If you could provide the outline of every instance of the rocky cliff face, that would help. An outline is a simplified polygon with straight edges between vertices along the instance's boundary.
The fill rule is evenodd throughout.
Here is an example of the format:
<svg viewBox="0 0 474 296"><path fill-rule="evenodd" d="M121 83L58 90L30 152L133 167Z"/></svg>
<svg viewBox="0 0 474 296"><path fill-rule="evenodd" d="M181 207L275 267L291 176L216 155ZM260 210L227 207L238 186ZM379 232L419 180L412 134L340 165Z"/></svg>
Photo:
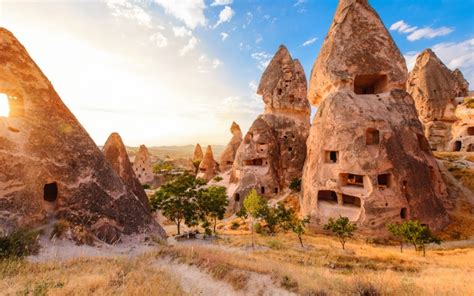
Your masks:
<svg viewBox="0 0 474 296"><path fill-rule="evenodd" d="M417 219L437 230L448 224L448 216L443 204L448 205L446 189L418 118L413 100L404 90L407 74L404 59L375 11L363 0L340 0L333 23L313 69L310 85L310 99L313 104L319 104L308 139L308 152L303 173L301 209L302 215L311 217L311 225L317 229L331 217L346 216L357 223L362 231L374 233L384 233L386 222L395 222L407 219Z"/></svg>
<svg viewBox="0 0 474 296"><path fill-rule="evenodd" d="M134 160L133 167L135 174L139 180L143 184L150 184L154 182L154 176L151 164L149 152L145 145L140 145L139 150L136 155Z"/></svg>
<svg viewBox="0 0 474 296"><path fill-rule="evenodd" d="M225 148L221 155L219 166L220 170L223 172L227 171L231 169L234 161L236 152L242 141L242 133L239 125L233 122L231 126L230 130L232 137L230 141Z"/></svg>
<svg viewBox="0 0 474 296"><path fill-rule="evenodd" d="M63 218L95 230L98 235L108 230L117 234L124 233L128 234L141 231L158 231L148 209L118 175L78 121L61 100L48 80L30 57L25 49L11 33L4 29L0 29L0 92L8 95L11 112L9 117L0 118L0 225L7 230L17 226L35 225L44 222L50 217Z"/></svg>
<svg viewBox="0 0 474 296"><path fill-rule="evenodd" d="M468 90L468 84L459 70L452 71L446 67L433 51L427 49L418 56L414 69L410 72L407 84L407 90L414 99L420 120L424 126L424 132L433 150L446 151L451 135L451 127L454 121L456 121L455 111L457 104L455 98L467 96Z"/></svg>
<svg viewBox="0 0 474 296"><path fill-rule="evenodd" d="M457 120L452 126L451 133L451 140L447 146L449 151L474 152L474 96L471 96L464 99L462 104L458 105L455 113Z"/></svg>
<svg viewBox="0 0 474 296"><path fill-rule="evenodd" d="M217 175L218 171L218 166L215 160L213 155L212 148L209 144L206 150L206 151L206 152L199 166L198 171L197 178L200 178L205 180L208 181L215 177Z"/></svg>
<svg viewBox="0 0 474 296"><path fill-rule="evenodd" d="M255 120L237 151L230 178L230 185L229 192L232 197L230 205L232 209L237 209L249 191L254 188L262 195L271 198L287 187L292 180L300 177L306 154L306 141L309 130L309 121L310 107L306 97L307 84L304 72L298 60L293 60L285 46L280 47L262 76L257 92L261 95L265 104L265 112Z"/></svg>

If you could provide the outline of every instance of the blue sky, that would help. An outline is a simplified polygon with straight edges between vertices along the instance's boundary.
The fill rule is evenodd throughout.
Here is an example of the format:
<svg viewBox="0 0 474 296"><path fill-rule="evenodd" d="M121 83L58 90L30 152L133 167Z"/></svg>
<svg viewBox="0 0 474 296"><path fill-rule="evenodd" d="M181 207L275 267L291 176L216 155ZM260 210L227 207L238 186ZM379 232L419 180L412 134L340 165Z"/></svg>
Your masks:
<svg viewBox="0 0 474 296"><path fill-rule="evenodd" d="M337 0L169 0L37 1L0 1L0 25L13 32L53 83L63 100L78 118L100 146L111 132L119 132L128 145L179 145L200 142L204 144L225 144L230 137L229 128L232 121L237 121L245 132L257 115L264 111L261 99L255 93L262 71L280 44L286 44L294 58L300 59L308 77L331 22L337 5ZM378 12L411 66L419 52L430 46L450 68L460 67L469 81L474 86L474 0L437 0L433 1L371 0L371 4Z"/></svg>

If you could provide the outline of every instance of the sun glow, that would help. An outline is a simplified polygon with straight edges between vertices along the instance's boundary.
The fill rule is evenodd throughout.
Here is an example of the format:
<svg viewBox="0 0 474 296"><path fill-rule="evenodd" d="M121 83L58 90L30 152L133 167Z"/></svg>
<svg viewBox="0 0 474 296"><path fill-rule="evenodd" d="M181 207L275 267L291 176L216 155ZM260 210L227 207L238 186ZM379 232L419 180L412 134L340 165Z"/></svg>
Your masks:
<svg viewBox="0 0 474 296"><path fill-rule="evenodd" d="M9 104L8 100L8 96L4 94L0 94L0 117L8 117L10 112Z"/></svg>

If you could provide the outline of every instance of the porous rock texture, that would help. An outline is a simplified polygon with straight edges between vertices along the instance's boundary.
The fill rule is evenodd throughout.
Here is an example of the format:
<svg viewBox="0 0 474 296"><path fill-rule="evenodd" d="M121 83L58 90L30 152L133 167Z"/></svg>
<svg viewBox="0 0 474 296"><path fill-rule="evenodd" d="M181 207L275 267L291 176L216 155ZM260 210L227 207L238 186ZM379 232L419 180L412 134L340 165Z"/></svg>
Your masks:
<svg viewBox="0 0 474 296"><path fill-rule="evenodd" d="M469 85L459 70L452 71L445 66L432 50L427 49L418 56L413 70L410 72L407 84L407 90L414 99L420 121L424 124L424 132L430 144L432 150L443 151L447 151L451 136L451 126L457 119L455 115L455 111L457 104L456 97L464 97L468 95L468 89Z"/></svg>
<svg viewBox="0 0 474 296"><path fill-rule="evenodd" d="M235 158L235 155L242 141L242 133L240 127L237 123L233 122L231 126L230 130L232 137L230 141L225 148L221 155L219 166L220 172L225 172L231 169Z"/></svg>
<svg viewBox="0 0 474 296"><path fill-rule="evenodd" d="M161 229L154 221L149 210L143 203L121 179L85 130L61 100L51 84L16 38L6 30L0 27L0 92L8 95L11 114L7 117L0 118L0 224L4 232L20 226L29 227L45 223L50 217L63 218L91 229L109 229L118 234L129 234L144 231L150 231L164 235Z"/></svg>
<svg viewBox="0 0 474 296"><path fill-rule="evenodd" d="M143 184L150 184L154 183L154 176L151 164L150 155L148 150L145 145L140 145L139 149L134 159L133 166L134 171L139 180Z"/></svg>
<svg viewBox="0 0 474 296"><path fill-rule="evenodd" d="M309 131L310 106L306 96L307 88L306 78L302 67L298 60L293 60L285 46L281 45L262 76L257 92L262 98L265 104L265 111L254 122L245 136L236 154L231 173L228 193L231 197L230 204L230 210L237 210L250 190L254 188L262 195L268 198L272 198L281 192L294 179L300 178L306 155L306 141Z"/></svg>
<svg viewBox="0 0 474 296"><path fill-rule="evenodd" d="M208 145L204 156L199 166L198 171L197 178L200 178L205 180L208 181L215 177L218 173L218 165L214 158L212 148L210 145Z"/></svg>
<svg viewBox="0 0 474 296"><path fill-rule="evenodd" d="M451 132L452 134L450 143L448 144L448 148L450 151L465 152L474 152L474 95L469 97L465 98L463 103L457 106L455 114L458 120L453 124Z"/></svg>
<svg viewBox="0 0 474 296"><path fill-rule="evenodd" d="M407 75L404 59L375 11L371 8L366 0L340 0L335 18L315 65L310 83L310 101L314 104L319 104L308 139L308 152L303 173L301 207L301 215L311 217L311 226L318 229L331 217L345 216L358 224L361 232L386 234L386 222L400 222L406 219L417 219L435 229L440 229L450 221L443 203L448 205L446 188L419 121L413 100L404 89Z"/></svg>

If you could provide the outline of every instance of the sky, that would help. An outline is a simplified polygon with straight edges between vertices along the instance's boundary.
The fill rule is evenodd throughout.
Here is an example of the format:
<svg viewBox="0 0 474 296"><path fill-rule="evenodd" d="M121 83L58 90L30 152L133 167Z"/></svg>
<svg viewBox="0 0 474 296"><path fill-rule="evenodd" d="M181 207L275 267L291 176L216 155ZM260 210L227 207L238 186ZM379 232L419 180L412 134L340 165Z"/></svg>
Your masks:
<svg viewBox="0 0 474 296"><path fill-rule="evenodd" d="M229 129L232 121L236 121L245 133L257 116L263 112L263 101L255 93L261 74L280 44L286 45L293 57L300 60L308 77L331 23L337 4L336 0L91 0L34 0L0 0L0 26L8 29L19 39L52 83L64 102L76 116L98 145L103 145L111 132L119 132L127 146L147 145L226 144L231 137ZM417 54L426 48L432 48L450 69L460 68L474 90L474 0L368 0L380 16L407 60L409 70L413 67Z"/></svg>

